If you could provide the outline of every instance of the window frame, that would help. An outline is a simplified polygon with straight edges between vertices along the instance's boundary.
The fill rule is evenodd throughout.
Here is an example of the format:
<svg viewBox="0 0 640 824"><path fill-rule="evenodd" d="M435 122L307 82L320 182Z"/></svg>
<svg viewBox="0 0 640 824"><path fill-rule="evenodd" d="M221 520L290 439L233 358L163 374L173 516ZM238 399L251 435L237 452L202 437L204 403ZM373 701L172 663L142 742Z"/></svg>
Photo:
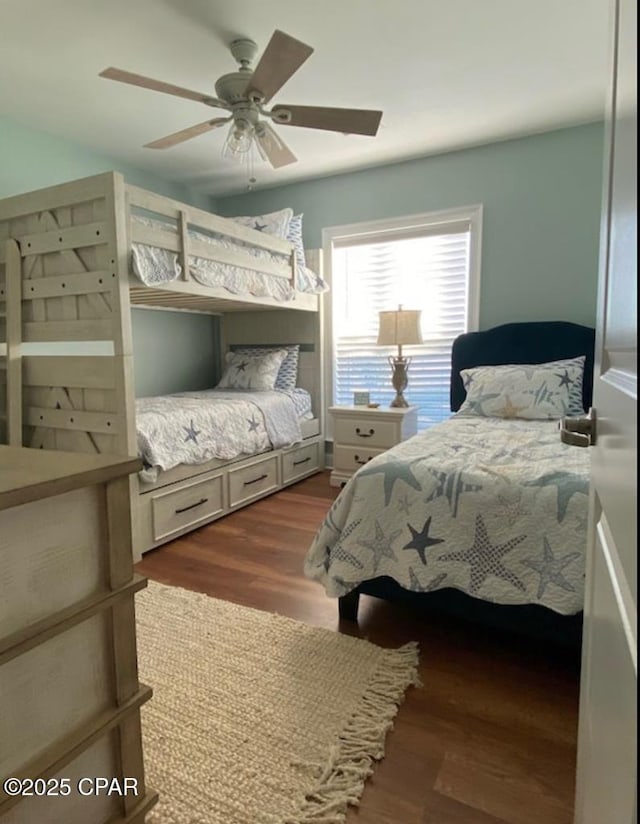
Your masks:
<svg viewBox="0 0 640 824"><path fill-rule="evenodd" d="M404 216L326 227L322 229L323 275L331 290L326 294L322 321L324 342L329 356L325 358L324 380L325 390L325 419L327 428L331 428L331 416L326 414L326 410L334 404L334 366L335 354L333 334L333 307L332 296L333 276L332 269L333 251L335 243L382 242L404 237L410 234L445 234L448 227L464 224L469 227L469 275L466 326L469 332L479 330L483 208L482 204L432 211ZM326 431L326 440L332 440L332 432Z"/></svg>

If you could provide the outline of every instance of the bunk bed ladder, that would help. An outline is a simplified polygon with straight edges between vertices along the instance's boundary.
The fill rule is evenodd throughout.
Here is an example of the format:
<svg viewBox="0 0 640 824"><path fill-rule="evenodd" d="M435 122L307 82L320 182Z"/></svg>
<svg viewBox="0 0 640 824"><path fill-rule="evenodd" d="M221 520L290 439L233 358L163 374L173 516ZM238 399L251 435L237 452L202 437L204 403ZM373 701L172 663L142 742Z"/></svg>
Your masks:
<svg viewBox="0 0 640 824"><path fill-rule="evenodd" d="M0 383L0 412L6 406L6 438L10 445L88 453L135 454L135 430L133 426L133 360L129 295L124 181L119 174L109 173L0 201L0 269L5 269L4 295L0 292L5 304L6 349Z"/></svg>

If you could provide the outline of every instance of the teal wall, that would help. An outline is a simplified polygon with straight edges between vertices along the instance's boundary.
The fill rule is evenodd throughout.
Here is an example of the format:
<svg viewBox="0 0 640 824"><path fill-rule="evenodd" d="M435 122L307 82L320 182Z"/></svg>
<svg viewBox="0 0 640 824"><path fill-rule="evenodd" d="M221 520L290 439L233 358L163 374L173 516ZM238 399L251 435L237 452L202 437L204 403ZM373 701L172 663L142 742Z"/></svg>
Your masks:
<svg viewBox="0 0 640 824"><path fill-rule="evenodd" d="M212 325L213 318L207 315L142 309L133 309L133 336L136 383L136 396L141 397L183 391L211 388L218 380L218 358L215 347L217 338Z"/></svg>
<svg viewBox="0 0 640 824"><path fill-rule="evenodd" d="M480 203L484 204L484 220L480 320L482 329L511 320L562 319L594 324L603 139L602 126L595 124L354 172L211 201L177 183L164 180L73 143L0 117L0 198L116 168L130 183L225 214L258 214L290 205L304 214L305 244L312 249L321 245L322 227ZM207 387L215 383L217 320L204 315L136 310L132 312L137 392L139 396Z"/></svg>
<svg viewBox="0 0 640 824"><path fill-rule="evenodd" d="M129 183L205 208L210 208L209 199L177 183L165 180L63 139L0 117L0 198L111 170L120 171ZM217 320L210 316L179 312L139 310L132 310L136 395L140 396L203 388L214 385L213 371L217 366L215 347Z"/></svg>
<svg viewBox="0 0 640 824"><path fill-rule="evenodd" d="M0 198L108 171L117 170L123 174L127 182L203 208L210 208L209 199L176 182L168 181L72 142L51 134L36 130L0 116Z"/></svg>
<svg viewBox="0 0 640 824"><path fill-rule="evenodd" d="M481 329L512 321L560 319L591 325L595 323L603 142L603 127L598 123L418 159L215 200L211 208L222 215L259 214L289 206L304 213L304 238L307 248L319 248L324 227L483 203L484 209L480 311Z"/></svg>

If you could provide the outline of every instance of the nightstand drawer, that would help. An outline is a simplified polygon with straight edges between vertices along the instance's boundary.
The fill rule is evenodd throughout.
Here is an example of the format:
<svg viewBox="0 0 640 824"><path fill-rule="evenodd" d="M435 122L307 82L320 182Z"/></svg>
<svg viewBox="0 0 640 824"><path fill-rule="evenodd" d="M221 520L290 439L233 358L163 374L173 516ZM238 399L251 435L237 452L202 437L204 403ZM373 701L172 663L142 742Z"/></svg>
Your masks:
<svg viewBox="0 0 640 824"><path fill-rule="evenodd" d="M333 420L333 469L329 480L332 485L343 485L359 469L374 457L417 433L417 406L375 409L352 406L336 406L328 408Z"/></svg>
<svg viewBox="0 0 640 824"><path fill-rule="evenodd" d="M373 458L387 450L383 449L375 449L352 446L334 445L334 469L343 471L354 472L367 463Z"/></svg>
<svg viewBox="0 0 640 824"><path fill-rule="evenodd" d="M334 429L334 443L360 445L367 448L388 448L396 444L400 439L398 424L393 421L372 419L372 415L360 417L339 417L335 420Z"/></svg>

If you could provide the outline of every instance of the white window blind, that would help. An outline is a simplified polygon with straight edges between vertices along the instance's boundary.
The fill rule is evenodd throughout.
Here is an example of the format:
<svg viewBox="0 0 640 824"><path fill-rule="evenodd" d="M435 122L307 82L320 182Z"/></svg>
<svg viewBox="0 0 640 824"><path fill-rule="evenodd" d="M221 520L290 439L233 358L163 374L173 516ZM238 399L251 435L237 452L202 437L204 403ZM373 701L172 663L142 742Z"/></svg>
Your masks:
<svg viewBox="0 0 640 824"><path fill-rule="evenodd" d="M421 309L423 345L403 347L403 355L411 358L408 374L409 383L405 395L409 403L419 407L419 428L425 428L449 417L450 356L453 339L469 329L471 223L467 220L442 225L417 227L403 233L397 230L385 237L380 234L337 238L333 241L331 262L332 282L333 397L337 405L352 403L354 390L369 390L372 399L388 407L395 393L391 385L391 369L387 357L397 355L397 347L377 346L379 310Z"/></svg>

